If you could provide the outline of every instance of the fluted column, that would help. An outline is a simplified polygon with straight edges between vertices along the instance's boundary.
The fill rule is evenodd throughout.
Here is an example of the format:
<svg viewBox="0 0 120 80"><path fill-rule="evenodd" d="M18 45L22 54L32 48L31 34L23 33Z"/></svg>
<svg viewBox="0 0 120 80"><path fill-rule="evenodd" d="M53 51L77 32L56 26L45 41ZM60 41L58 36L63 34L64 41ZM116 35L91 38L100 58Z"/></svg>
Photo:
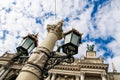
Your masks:
<svg viewBox="0 0 120 80"><path fill-rule="evenodd" d="M102 80L108 80L106 78L106 74L104 73L101 74Z"/></svg>
<svg viewBox="0 0 120 80"><path fill-rule="evenodd" d="M85 76L85 73L83 72L81 72L81 80L84 80Z"/></svg>
<svg viewBox="0 0 120 80"><path fill-rule="evenodd" d="M0 80L3 80L8 73L9 73L10 69L6 69L8 70L5 70L3 74L0 76Z"/></svg>
<svg viewBox="0 0 120 80"><path fill-rule="evenodd" d="M80 77L78 76L76 76L76 80L80 80Z"/></svg>
<svg viewBox="0 0 120 80"><path fill-rule="evenodd" d="M58 22L57 24L52 25L48 25L47 27L48 33L46 37L40 45L40 46L36 48L35 53L34 51L28 60L26 65L25 63L25 65L22 69L16 80L39 80L42 75L42 71L47 60L50 55L50 53L53 49L57 40L62 39L62 29L63 21L60 21L62 22Z"/></svg>
<svg viewBox="0 0 120 80"><path fill-rule="evenodd" d="M51 80L56 80L56 74L53 73L52 76Z"/></svg>
<svg viewBox="0 0 120 80"><path fill-rule="evenodd" d="M5 71L4 67L3 67L1 68L0 69L0 78L1 76Z"/></svg>
<svg viewBox="0 0 120 80"><path fill-rule="evenodd" d="M3 65L0 69L0 73L4 68Z"/></svg>

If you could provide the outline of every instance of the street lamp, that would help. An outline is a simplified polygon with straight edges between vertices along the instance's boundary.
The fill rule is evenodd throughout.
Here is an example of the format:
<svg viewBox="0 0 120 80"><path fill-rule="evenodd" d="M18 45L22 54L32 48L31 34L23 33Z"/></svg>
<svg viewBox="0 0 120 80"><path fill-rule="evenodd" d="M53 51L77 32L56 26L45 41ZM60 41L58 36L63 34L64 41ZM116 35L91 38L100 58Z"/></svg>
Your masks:
<svg viewBox="0 0 120 80"><path fill-rule="evenodd" d="M28 56L29 54L37 45L38 40L37 37L38 34L34 35L35 34L29 34L25 37L23 37L23 40L20 44L16 49L17 49L17 55L20 56L24 56L22 55Z"/></svg>
<svg viewBox="0 0 120 80"><path fill-rule="evenodd" d="M22 69L21 73L18 76L16 80L39 80L40 77L40 80L43 80L45 76L46 78L48 74L48 70L52 68L56 65L57 65L62 62L65 62L70 63L74 62L74 58L73 55L77 54L78 50L79 43L81 43L81 34L77 31L74 29L73 29L67 33L65 35L65 44L64 42L63 46L60 46L57 51L52 51L56 41L62 39L63 35L63 29L62 31L63 21L59 21L57 24L49 25L47 27L48 32L47 36L44 41L39 45L41 46L37 48L32 54L28 60L25 65ZM27 48L23 46L24 42L23 41L22 48L20 48L21 49L23 48L27 50L25 51L30 51L29 48L30 47L31 42L29 42L30 44L26 44L29 46ZM22 51L20 50L20 54L21 54L23 50ZM64 51L63 52L63 53L60 52ZM26 40L24 41L26 42ZM19 49L18 50L19 53ZM28 40L27 42L28 43Z"/></svg>
<svg viewBox="0 0 120 80"><path fill-rule="evenodd" d="M82 34L80 34L77 30L73 29L69 31L64 34L66 36L64 37L65 39L63 47L63 52L67 54L68 55L74 55L78 53L78 47L81 42L81 38Z"/></svg>
<svg viewBox="0 0 120 80"><path fill-rule="evenodd" d="M79 45L81 42L81 38L82 34L77 31L78 30L73 29L64 34L64 44L63 45L58 47L57 51L52 51L50 56L46 62L44 68L42 72L43 72L43 76L47 76L48 74L48 70L52 68L56 65L57 65L62 62L73 63L74 61L74 57L72 56L78 53L78 49ZM62 49L64 54L60 53L60 49Z"/></svg>

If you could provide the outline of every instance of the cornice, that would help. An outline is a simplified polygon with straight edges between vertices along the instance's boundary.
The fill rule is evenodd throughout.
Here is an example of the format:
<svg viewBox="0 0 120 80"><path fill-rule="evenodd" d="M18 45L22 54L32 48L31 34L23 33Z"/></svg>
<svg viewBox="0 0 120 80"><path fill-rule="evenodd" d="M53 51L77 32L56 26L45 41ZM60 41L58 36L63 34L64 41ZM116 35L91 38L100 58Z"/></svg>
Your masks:
<svg viewBox="0 0 120 80"><path fill-rule="evenodd" d="M107 71L108 69L108 64L80 64L76 65L58 65L53 68L53 69L57 69L68 70L76 71L81 69L82 68L95 69L101 69Z"/></svg>
<svg viewBox="0 0 120 80"><path fill-rule="evenodd" d="M65 70L78 71L80 70L79 66L77 65L78 66L74 65L58 65L53 68L54 69L58 69Z"/></svg>
<svg viewBox="0 0 120 80"><path fill-rule="evenodd" d="M108 69L108 64L79 64L80 68L84 68L97 69L103 69L107 71Z"/></svg>

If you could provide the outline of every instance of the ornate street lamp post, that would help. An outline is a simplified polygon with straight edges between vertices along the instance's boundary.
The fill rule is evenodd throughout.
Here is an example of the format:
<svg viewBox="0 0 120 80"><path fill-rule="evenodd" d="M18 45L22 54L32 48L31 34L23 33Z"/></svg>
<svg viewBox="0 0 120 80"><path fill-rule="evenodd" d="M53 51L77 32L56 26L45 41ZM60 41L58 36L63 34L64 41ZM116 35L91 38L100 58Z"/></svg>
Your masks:
<svg viewBox="0 0 120 80"><path fill-rule="evenodd" d="M10 67L15 61L23 57L24 58L28 57L29 53L36 47L38 43L38 40L37 35L39 34L33 35L35 34L29 34L25 37L23 37L23 40L20 45L16 48L17 50L17 51L14 57L9 61L8 62L8 63L4 65L1 69L3 70L1 71L0 72L0 80L3 80L10 70L11 70Z"/></svg>
<svg viewBox="0 0 120 80"><path fill-rule="evenodd" d="M79 45L81 42L81 38L82 34L80 34L77 30L73 29L68 32L64 34L64 43L61 47L60 45L57 51L52 51L51 54L45 64L43 71L43 77L44 75L47 76L48 74L48 70L52 68L56 65L57 65L61 62L73 63L74 62L74 58L73 55L77 54ZM60 49L64 50L63 51L63 53L60 53Z"/></svg>
<svg viewBox="0 0 120 80"><path fill-rule="evenodd" d="M28 56L31 51L36 47L37 47L38 41L37 37L38 35L39 34L33 35L35 34L29 34L25 37L23 37L23 39L19 46L15 49L17 49L17 55L20 56L25 55L23 56Z"/></svg>
<svg viewBox="0 0 120 80"><path fill-rule="evenodd" d="M61 62L64 62L71 63L75 60L74 59L73 55L77 54L78 47L80 42L81 42L81 35L77 30L73 29L70 31L66 33L65 34L65 43L61 48L65 54L63 55L59 53L61 52L57 51L53 51L53 49L55 45L56 41L62 39L63 35L63 29L62 31L63 21L61 21L56 24L51 25L47 25L47 28L48 32L47 36L40 45L36 49L31 55L27 62L22 69L16 80L43 80L43 79L47 74L49 69L53 68L53 67ZM33 43L32 39L25 39L26 42L27 40L27 46L25 46L24 41L22 45L21 43L22 48L20 48L20 49L24 48L29 52L34 47L31 47ZM19 52L19 48L18 51ZM31 44L28 44L29 43ZM21 52L20 53L21 55Z"/></svg>

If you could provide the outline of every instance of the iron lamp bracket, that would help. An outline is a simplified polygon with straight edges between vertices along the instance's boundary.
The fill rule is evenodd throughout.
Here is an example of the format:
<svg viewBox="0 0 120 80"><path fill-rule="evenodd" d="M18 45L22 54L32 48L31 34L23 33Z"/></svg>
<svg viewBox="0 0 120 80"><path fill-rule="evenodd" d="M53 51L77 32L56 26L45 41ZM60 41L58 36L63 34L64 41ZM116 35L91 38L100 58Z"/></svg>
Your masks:
<svg viewBox="0 0 120 80"><path fill-rule="evenodd" d="M61 62L72 63L74 62L74 57L71 55L67 55L59 52L53 51L50 53L50 55L44 66L43 72L43 76L44 78L48 76L48 71L56 65L60 64Z"/></svg>

